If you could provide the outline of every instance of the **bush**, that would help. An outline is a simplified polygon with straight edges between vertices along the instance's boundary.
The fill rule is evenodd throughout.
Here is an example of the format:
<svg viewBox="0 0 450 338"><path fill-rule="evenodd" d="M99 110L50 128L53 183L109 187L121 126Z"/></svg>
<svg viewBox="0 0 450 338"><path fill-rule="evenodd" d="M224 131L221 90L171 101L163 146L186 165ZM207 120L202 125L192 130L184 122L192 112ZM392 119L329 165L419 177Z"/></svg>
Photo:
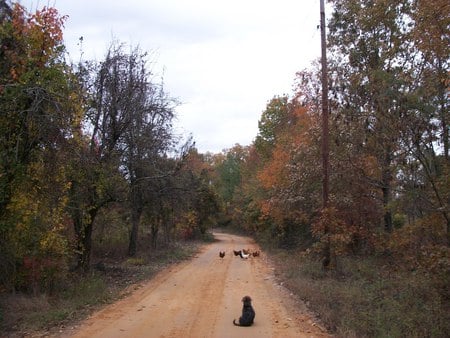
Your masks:
<svg viewBox="0 0 450 338"><path fill-rule="evenodd" d="M450 329L450 319L449 302L435 283L427 274L400 269L392 265L384 258L368 258L348 257L340 259L337 270L330 272L324 272L319 262L297 252L279 253L275 256L277 265L286 281L287 286L302 299L312 306L312 310L319 314L324 324L336 332L339 336L352 337L446 337Z"/></svg>
<svg viewBox="0 0 450 338"><path fill-rule="evenodd" d="M91 274L86 276L77 278L73 281L72 285L63 293L63 298L72 302L75 307L107 302L110 298L107 285L103 279L99 275Z"/></svg>

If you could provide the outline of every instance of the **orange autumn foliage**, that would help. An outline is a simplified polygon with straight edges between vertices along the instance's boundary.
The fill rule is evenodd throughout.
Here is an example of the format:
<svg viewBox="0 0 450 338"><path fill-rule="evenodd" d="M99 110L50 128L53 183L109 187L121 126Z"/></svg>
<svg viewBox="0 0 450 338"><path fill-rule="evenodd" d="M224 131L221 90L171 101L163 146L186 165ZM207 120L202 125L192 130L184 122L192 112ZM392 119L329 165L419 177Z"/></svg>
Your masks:
<svg viewBox="0 0 450 338"><path fill-rule="evenodd" d="M279 133L272 153L272 157L268 164L258 174L258 178L263 186L268 189L287 183L288 175L288 166L289 162L292 157L292 150L305 146L309 143L308 136L308 127L310 124L310 118L305 107L296 107L291 113L291 117L289 121Z"/></svg>
<svg viewBox="0 0 450 338"><path fill-rule="evenodd" d="M264 169L258 174L258 178L264 188L269 189L273 188L283 183L284 180L286 180L287 172L286 164L288 163L290 156L289 152L281 146L276 146L274 153L273 151L272 159Z"/></svg>
<svg viewBox="0 0 450 338"><path fill-rule="evenodd" d="M421 0L416 3L417 8L414 14L414 18L416 21L416 25L413 31L413 35L419 48L428 53L431 51L441 58L445 58L449 56L450 48L448 41L449 40L442 37L448 36L448 29L450 22L450 3L446 0Z"/></svg>
<svg viewBox="0 0 450 338"><path fill-rule="evenodd" d="M416 222L395 230L389 238L387 242L387 247L394 256L405 264L409 270L420 268L434 274L444 274L450 270L450 249L445 242L445 228L443 224L442 216L438 214L432 214ZM383 239L382 247L386 246Z"/></svg>
<svg viewBox="0 0 450 338"><path fill-rule="evenodd" d="M11 23L12 35L14 40L12 44L3 46L3 51L11 63L9 72L12 81L16 81L29 70L35 67L40 68L45 66L55 55L55 48L60 48L59 52L63 51L63 26L67 16L59 16L58 12L55 8L49 7L45 7L34 14L29 14L22 5L15 3L12 9L12 19Z"/></svg>
<svg viewBox="0 0 450 338"><path fill-rule="evenodd" d="M288 189L292 181L292 175L295 174L295 165L293 161L295 153L300 152L308 147L310 143L309 130L311 123L311 117L308 113L307 108L298 106L293 108L290 112L289 118L283 128L279 128L271 158L257 174L258 179L263 188L270 192L269 199L262 201L260 205L262 213L267 216L269 215L276 219L283 219L289 215L297 214L297 211L292 209L287 213L285 208L287 205L282 198L277 197L277 193L284 189Z"/></svg>

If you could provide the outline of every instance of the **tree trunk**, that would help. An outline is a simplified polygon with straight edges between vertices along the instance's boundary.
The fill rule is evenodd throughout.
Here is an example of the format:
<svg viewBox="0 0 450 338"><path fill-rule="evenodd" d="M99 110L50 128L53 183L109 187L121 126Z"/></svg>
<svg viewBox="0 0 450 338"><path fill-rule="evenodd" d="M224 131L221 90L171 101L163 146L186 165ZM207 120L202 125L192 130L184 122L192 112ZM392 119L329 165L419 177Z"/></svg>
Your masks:
<svg viewBox="0 0 450 338"><path fill-rule="evenodd" d="M450 221L447 215L446 214L447 220L447 246L449 246L450 248Z"/></svg>
<svg viewBox="0 0 450 338"><path fill-rule="evenodd" d="M384 179L383 180L383 184L382 191L383 197L382 202L383 200L384 220L384 225L385 231L390 232L392 231L393 227L392 214L390 210L390 206L389 205L391 201L391 184L390 180Z"/></svg>
<svg viewBox="0 0 450 338"><path fill-rule="evenodd" d="M439 86L439 92L438 97L439 95L440 114L442 133L442 138L441 138L443 145L444 154L444 158L447 162L449 159L449 138L448 115L448 109L446 104L447 100L448 90L448 84L443 81L440 81ZM446 71L442 65L442 61L439 57L438 64L438 69L441 79L447 78Z"/></svg>
<svg viewBox="0 0 450 338"><path fill-rule="evenodd" d="M142 208L138 206L134 205L133 204L131 214L132 212L131 221L131 228L129 242L128 254L130 257L134 257L136 255L137 251L138 233L139 229L139 225L142 212Z"/></svg>
<svg viewBox="0 0 450 338"><path fill-rule="evenodd" d="M93 223L91 220L89 223L84 226L83 248L81 257L80 258L80 266L83 272L88 272L90 269L91 248L92 246L92 235Z"/></svg>
<svg viewBox="0 0 450 338"><path fill-rule="evenodd" d="M157 245L157 239L160 226L160 225L162 222L162 217L161 215L157 215L152 223L151 228L151 238L152 248L155 249L156 249ZM162 210L158 211L161 212L161 211Z"/></svg>
<svg viewBox="0 0 450 338"><path fill-rule="evenodd" d="M76 269L87 273L90 269L90 263L92 243L92 235L93 225L98 209L92 209L89 214L90 214L89 220L84 222L83 219L83 214L81 210L77 210L72 214L73 219L75 232L76 236L76 252L77 262Z"/></svg>
<svg viewBox="0 0 450 338"><path fill-rule="evenodd" d="M171 240L170 236L171 228L172 228L171 223L173 211L172 209L166 209L163 215L162 224L161 224L163 228L164 232L164 240L166 245L168 245L169 244Z"/></svg>
<svg viewBox="0 0 450 338"><path fill-rule="evenodd" d="M391 232L393 227L392 214L390 210L390 206L392 191L391 182L392 184L392 175L390 166L392 161L390 147L388 147L385 151L384 161L382 169L382 195L383 195L382 199L384 214L384 227L386 232Z"/></svg>

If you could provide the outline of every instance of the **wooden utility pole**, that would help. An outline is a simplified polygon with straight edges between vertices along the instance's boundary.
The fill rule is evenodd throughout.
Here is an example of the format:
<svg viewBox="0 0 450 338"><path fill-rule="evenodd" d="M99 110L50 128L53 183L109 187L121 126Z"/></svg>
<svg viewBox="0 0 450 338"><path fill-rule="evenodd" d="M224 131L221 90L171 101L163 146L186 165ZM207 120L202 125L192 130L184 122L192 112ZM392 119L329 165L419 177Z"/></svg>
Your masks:
<svg viewBox="0 0 450 338"><path fill-rule="evenodd" d="M324 0L320 0L320 17L321 39L321 58L322 72L321 76L322 88L322 154L323 176L323 210L327 209L329 197L329 116L328 93L328 73L327 66L326 43L326 34L325 9ZM324 236L326 236L324 251L323 266L327 269L331 261L331 250L329 236L329 229L327 224L325 227Z"/></svg>

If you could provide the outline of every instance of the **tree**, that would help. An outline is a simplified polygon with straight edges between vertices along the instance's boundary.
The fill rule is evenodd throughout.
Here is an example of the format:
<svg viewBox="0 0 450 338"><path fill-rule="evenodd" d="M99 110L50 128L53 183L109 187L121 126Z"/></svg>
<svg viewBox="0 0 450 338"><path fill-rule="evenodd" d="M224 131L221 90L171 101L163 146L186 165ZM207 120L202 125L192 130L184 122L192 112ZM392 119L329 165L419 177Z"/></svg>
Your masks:
<svg viewBox="0 0 450 338"><path fill-rule="evenodd" d="M335 2L335 9L330 24L330 42L334 55L348 55L348 63L344 58L336 59L336 73L342 76L336 79L335 89L346 88L335 95L340 99L341 111L353 126L358 126L357 135L353 134L348 141L358 145L360 151L373 157L377 161L378 169L373 175L365 174L372 183L380 189L382 206L384 213L384 227L387 232L392 231L392 215L391 206L396 169L396 165L402 160L403 153L400 149L400 135L404 126L403 121L405 114L402 104L405 96L405 78L409 75L404 66L410 62L410 44L406 43L406 35L410 14L409 1L384 1L380 2L347 0Z"/></svg>
<svg viewBox="0 0 450 338"><path fill-rule="evenodd" d="M27 280L35 292L43 280L42 271L47 269L51 261L61 263L59 271L63 273L67 243L61 233L66 225L66 198L69 185L65 164L79 134L82 111L79 104L80 100L77 94L77 81L69 66L65 63L62 30L65 17L59 15L56 9L45 7L33 14L29 13L19 4L14 4L11 8L1 1L0 8L0 37L1 41L0 60L0 135L0 216L1 248L3 260L2 271L6 283L12 283L19 287L15 274L25 267L25 261L34 263L36 274L27 276L33 280ZM46 275L47 281L54 278Z"/></svg>
<svg viewBox="0 0 450 338"><path fill-rule="evenodd" d="M136 254L140 219L145 207L152 203L158 206L158 188L160 180L165 178L170 174L166 172L168 161L167 154L175 143L171 130L174 102L165 93L161 85L154 82L147 68L147 54L138 48L131 49L129 53L125 53L123 44L113 42L110 47L103 62L90 68L88 63L79 65L79 74L83 78L84 86L88 91L86 102L86 114L87 138L83 145L83 150L73 163L70 206L76 237L77 266L86 272L89 268L92 234L96 216L101 208L113 201L128 202L131 218L129 252L132 256Z"/></svg>
<svg viewBox="0 0 450 338"><path fill-rule="evenodd" d="M419 73L423 79L421 85L428 94L431 104L435 107L433 116L441 123L437 128L438 138L442 144L444 157L449 160L448 96L449 84L449 57L450 53L449 40L449 23L450 7L447 2L442 0L422 1L417 0L412 2L412 18L415 24L411 32L413 42L415 46L420 52L420 58L417 65L422 70L422 74Z"/></svg>
<svg viewBox="0 0 450 338"><path fill-rule="evenodd" d="M65 17L59 17L57 11L52 8L45 8L33 15L27 13L22 6L16 3L12 9L5 7L0 38L2 42L1 57L1 82L0 87L1 103L3 113L0 120L2 156L2 172L1 178L2 200L0 204L0 214L4 214L7 205L11 197L12 182L19 178L32 160L33 152L39 150L45 143L48 147L53 142L63 140L70 132L74 116L61 110L66 104L63 98L63 90L69 91L68 71L62 59L62 25Z"/></svg>
<svg viewBox="0 0 450 338"><path fill-rule="evenodd" d="M193 204L192 204L195 211L197 222L198 228L201 234L205 234L208 228L214 223L215 217L220 210L220 206L219 199L217 195L210 185L209 182L206 171L203 171L200 176L197 180L197 188L194 195Z"/></svg>
<svg viewBox="0 0 450 338"><path fill-rule="evenodd" d="M218 175L216 182L216 189L226 205L231 202L236 188L240 186L241 182L241 175L240 168L247 155L246 149L237 143L234 147L223 152L220 161L215 163L215 170Z"/></svg>
<svg viewBox="0 0 450 338"><path fill-rule="evenodd" d="M318 115L311 114L307 107L299 106L293 100L290 104L289 123L279 130L277 134L277 143L272 152L272 157L259 171L257 177L266 191L266 195L262 210L264 214L271 217L276 224L277 232L282 244L291 246L296 244L299 236L304 236L306 241L310 232L309 225L312 221L317 209L321 205L320 198L320 171L319 122Z"/></svg>
<svg viewBox="0 0 450 338"><path fill-rule="evenodd" d="M371 188L365 195L373 196L372 200L378 203L378 211L383 214L384 227L389 233L394 229L394 212L401 216L404 212L411 223L421 218L439 214L443 224L447 225L447 242L450 243L448 213L448 191L445 177L448 172L448 97L445 93L448 89L449 60L448 55L448 28L449 6L440 1L350 1L334 1L335 9L330 25L330 45L332 52L333 105L335 112L336 141L340 147L341 160L351 164L359 186L370 184ZM342 162L338 165L342 168L349 166Z"/></svg>
<svg viewBox="0 0 450 338"><path fill-rule="evenodd" d="M277 141L277 133L281 132L283 128L289 124L288 118L289 118L289 97L285 95L283 96L277 96L270 100L261 116L261 118L258 122L258 134L255 139L255 146L262 159L269 159L272 151Z"/></svg>
<svg viewBox="0 0 450 338"><path fill-rule="evenodd" d="M76 269L86 272L89 270L94 222L99 210L114 200L119 199L116 188L124 187L120 183L121 176L119 172L119 155L116 148L119 139L122 135L128 123L124 116L120 98L120 94L126 94L120 81L120 75L114 63L121 58L114 58L113 50L109 50L104 62L97 66L89 63L78 65L78 74L83 84L82 89L86 90L84 105L85 112L84 123L89 129L80 142L80 151L72 158L71 167L71 187L69 195L69 210L74 227L75 239Z"/></svg>
<svg viewBox="0 0 450 338"><path fill-rule="evenodd" d="M171 128L174 115L174 100L167 96L162 85L154 82L146 66L146 54L136 48L128 54L123 53L121 46L112 50L111 63L108 70L103 71L113 75L113 81L119 93L115 99L120 111L116 114L121 115L121 120L123 124L122 135L117 135L117 150L124 176L129 184L129 198L131 214L131 228L128 254L132 257L136 254L139 224L141 216L145 206L152 203L158 205L155 195L159 196L158 190L151 194L152 185L159 186L156 182L170 175L164 164L167 160L167 154L172 148L174 141Z"/></svg>
<svg viewBox="0 0 450 338"><path fill-rule="evenodd" d="M430 202L427 209L442 215L447 229L447 245L450 246L450 220L448 203L450 194L448 187L448 175L450 171L449 146L449 102L450 46L450 7L447 2L439 0L432 1L412 1L412 18L415 24L411 31L411 38L417 51L418 58L414 67L418 70L413 73L414 84L411 88L413 94L408 103L410 107L417 108L415 114L411 114L411 123L405 138L405 143L410 145L409 149L412 160L420 163L420 169L417 173L423 182L427 182L431 189L425 192L424 200Z"/></svg>

